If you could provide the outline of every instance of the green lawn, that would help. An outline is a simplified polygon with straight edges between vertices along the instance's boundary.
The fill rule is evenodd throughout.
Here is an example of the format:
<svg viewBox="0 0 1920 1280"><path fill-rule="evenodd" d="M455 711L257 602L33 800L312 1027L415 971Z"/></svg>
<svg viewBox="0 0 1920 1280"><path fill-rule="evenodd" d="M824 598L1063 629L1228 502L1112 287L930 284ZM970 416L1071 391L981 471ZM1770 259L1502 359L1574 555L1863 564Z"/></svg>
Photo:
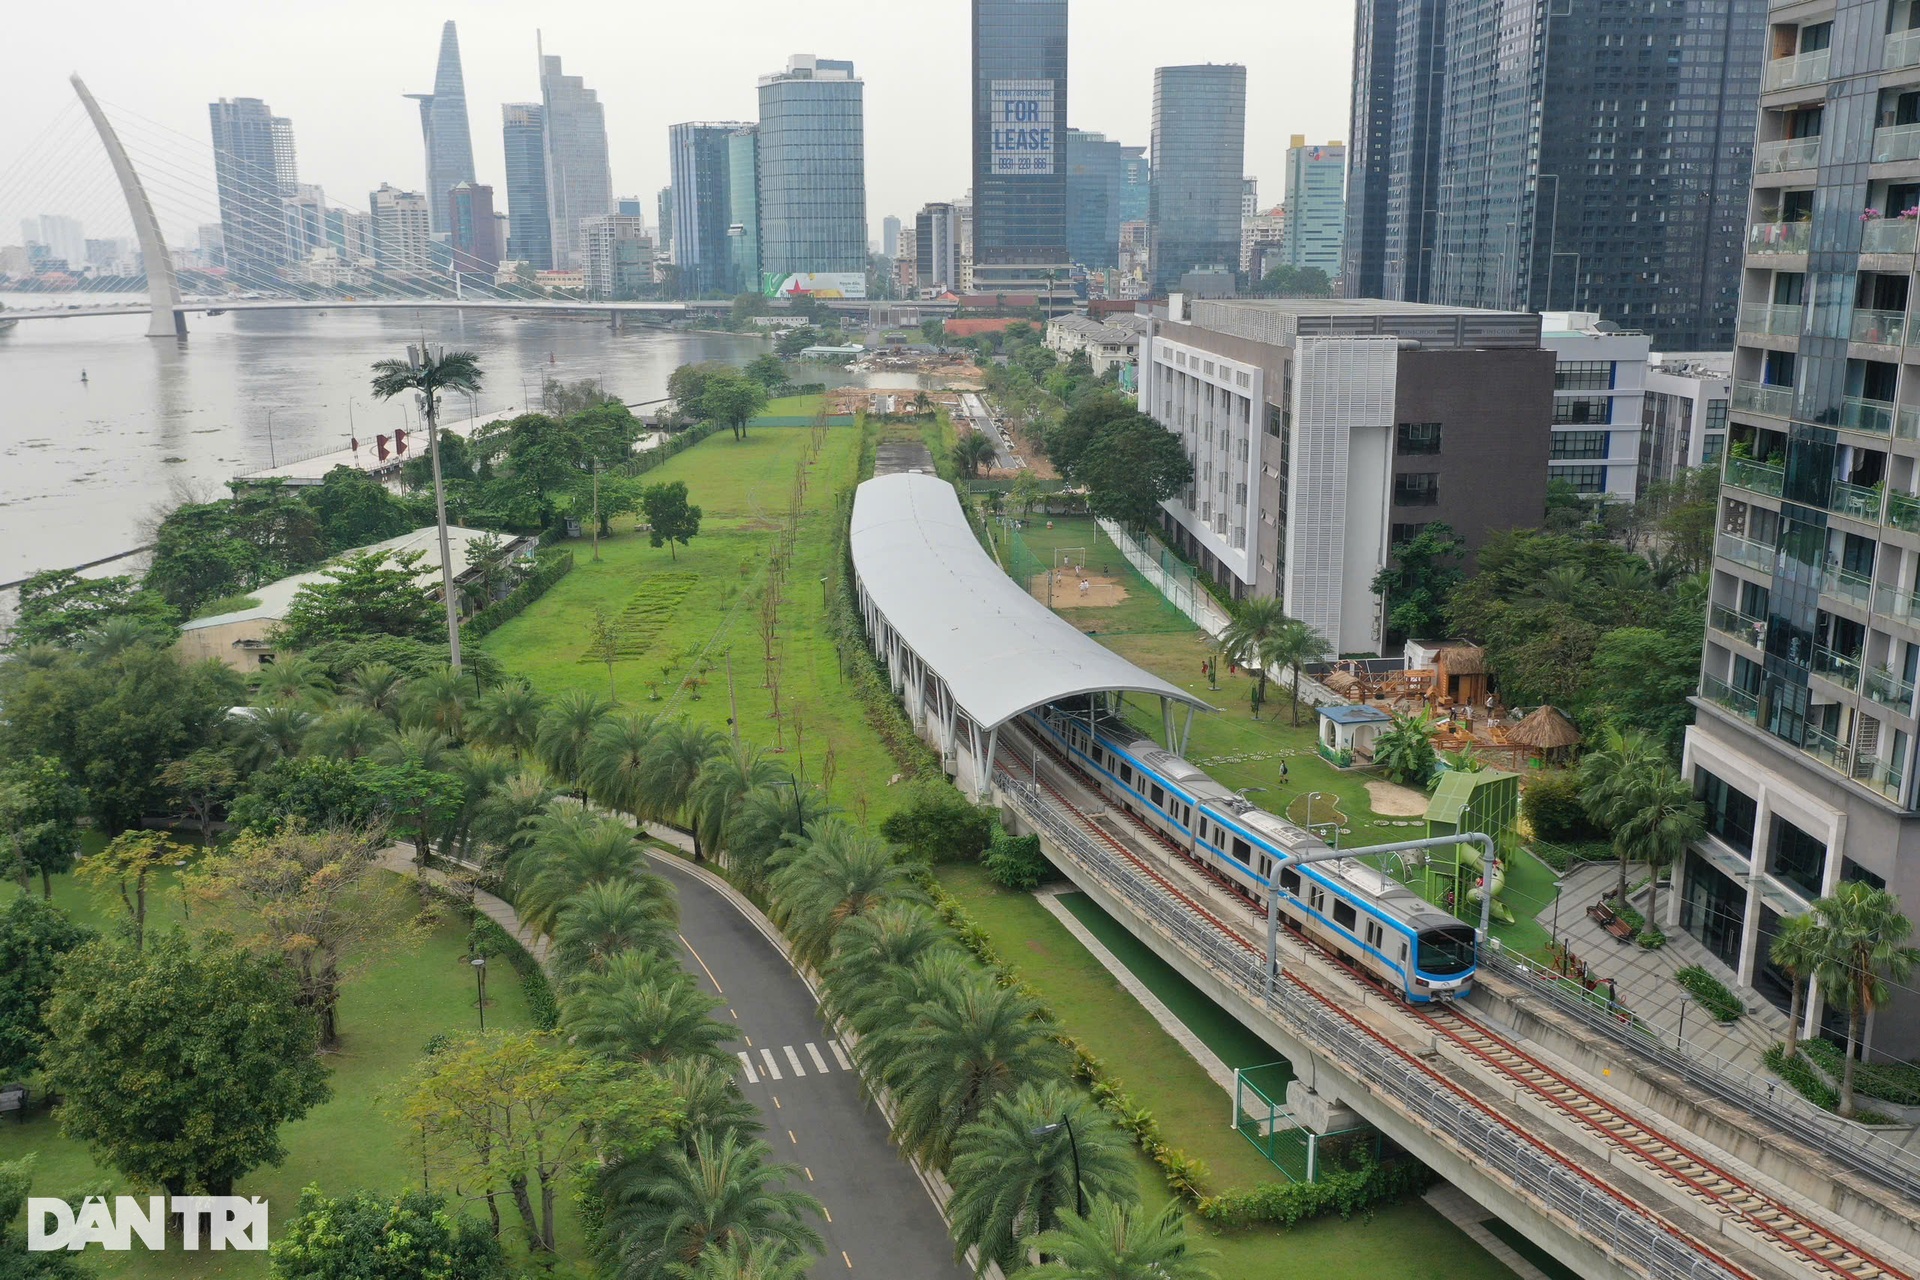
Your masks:
<svg viewBox="0 0 1920 1280"><path fill-rule="evenodd" d="M579 688L608 691L608 668L585 652L597 609L620 619L627 654L614 664L611 685L622 705L651 713L684 714L724 730L729 716L728 658L743 737L783 752L783 759L817 784L831 755L834 803L875 820L892 810L895 794L884 785L897 769L844 684L834 645L824 626L826 582L833 570L834 494L852 479L859 452L859 431L835 427L809 473L796 547L787 576L775 648L782 715L776 722L761 624L770 556L813 432L769 427L738 441L719 433L647 474L648 482L684 481L703 514L701 533L674 554L653 547L623 518L594 563L589 545L574 543L576 568L542 598L482 642L508 671L526 675L546 694Z"/></svg>
<svg viewBox="0 0 1920 1280"><path fill-rule="evenodd" d="M274 1236L309 1182L332 1194L360 1187L391 1194L418 1184L421 1174L417 1140L388 1118L398 1089L433 1034L466 1031L476 1026L474 978L465 960L465 924L449 915L414 949L382 958L346 986L341 1002L342 1045L326 1059L332 1070L333 1099L282 1130L289 1156L279 1168L261 1169L241 1180L239 1191L268 1199ZM105 1183L117 1193L132 1192L111 1169L97 1165L85 1148L61 1136L57 1121L40 1110L24 1124L0 1123L0 1162L36 1152L34 1193L65 1195ZM111 1277L262 1277L269 1271L264 1253L194 1252L104 1254L96 1250L87 1255L99 1275ZM525 1028L531 1025L519 983L506 963L489 969L487 1020L490 1028ZM54 900L85 924L106 929L119 917L118 902L109 911L64 875L54 880ZM587 1274L578 1254L581 1229L564 1203L560 1234L571 1255L559 1274ZM179 903L167 876L149 913L149 925L164 927L180 919ZM0 904L20 890L10 883L0 887Z"/></svg>
<svg viewBox="0 0 1920 1280"><path fill-rule="evenodd" d="M761 416L778 417L812 416L818 413L827 398L822 394L813 394L776 397L769 401Z"/></svg>

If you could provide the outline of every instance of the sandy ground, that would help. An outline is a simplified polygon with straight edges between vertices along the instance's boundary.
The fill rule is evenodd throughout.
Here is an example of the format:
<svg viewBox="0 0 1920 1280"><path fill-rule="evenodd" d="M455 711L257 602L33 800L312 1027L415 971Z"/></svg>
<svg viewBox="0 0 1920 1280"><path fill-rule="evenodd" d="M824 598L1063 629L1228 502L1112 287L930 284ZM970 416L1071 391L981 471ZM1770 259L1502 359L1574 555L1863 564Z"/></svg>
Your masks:
<svg viewBox="0 0 1920 1280"><path fill-rule="evenodd" d="M1089 587L1085 592L1079 591L1080 578L1067 571L1057 571L1053 586L1052 605L1056 609L1112 607L1126 600L1129 594L1116 579L1092 574L1085 576ZM1035 598L1044 601L1048 599L1047 572L1033 575L1028 585Z"/></svg>
<svg viewBox="0 0 1920 1280"><path fill-rule="evenodd" d="M1418 791L1386 781L1370 781L1365 784L1371 808L1379 815L1398 817L1419 817L1425 814L1429 802L1427 796Z"/></svg>

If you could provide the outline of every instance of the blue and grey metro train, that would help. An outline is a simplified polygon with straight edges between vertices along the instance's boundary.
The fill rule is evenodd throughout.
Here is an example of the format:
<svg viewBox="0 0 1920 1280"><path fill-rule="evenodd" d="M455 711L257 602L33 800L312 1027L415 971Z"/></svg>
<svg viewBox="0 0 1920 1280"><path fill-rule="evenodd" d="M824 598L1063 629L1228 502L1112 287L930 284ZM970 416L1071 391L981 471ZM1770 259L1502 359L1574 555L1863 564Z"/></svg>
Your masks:
<svg viewBox="0 0 1920 1280"><path fill-rule="evenodd" d="M1475 929L1418 896L1383 872L1358 861L1337 860L1289 868L1290 857L1328 850L1327 842L1276 815L1263 810L1082 698L1026 712L1024 721L1098 784L1101 793L1236 886L1264 909L1275 878L1281 891L1278 914L1300 931L1417 1004L1467 995L1476 967Z"/></svg>

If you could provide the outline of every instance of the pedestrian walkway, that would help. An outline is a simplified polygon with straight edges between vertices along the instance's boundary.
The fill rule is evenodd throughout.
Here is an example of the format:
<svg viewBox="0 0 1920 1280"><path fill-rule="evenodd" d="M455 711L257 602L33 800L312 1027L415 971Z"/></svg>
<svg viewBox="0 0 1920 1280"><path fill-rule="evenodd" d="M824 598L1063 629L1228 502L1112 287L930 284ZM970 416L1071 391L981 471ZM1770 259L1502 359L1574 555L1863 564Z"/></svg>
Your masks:
<svg viewBox="0 0 1920 1280"><path fill-rule="evenodd" d="M460 897L470 896L477 909L518 940L544 969L549 968L549 939L523 923L512 905L494 895L474 887L454 882L446 873L436 868L419 869L415 861L415 851L411 845L395 844L381 851L379 866L399 874L414 877L423 876L428 884L446 889Z"/></svg>
<svg viewBox="0 0 1920 1280"><path fill-rule="evenodd" d="M781 1046L778 1054L771 1048L761 1047L757 1051L743 1050L736 1052L744 1082L750 1085L761 1081L778 1082L787 1076L803 1079L810 1074L806 1061L811 1063L811 1074L825 1076L836 1068L843 1072L852 1072L854 1068L840 1040L826 1041L826 1052L834 1059L831 1065L818 1044L809 1041L802 1044Z"/></svg>
<svg viewBox="0 0 1920 1280"><path fill-rule="evenodd" d="M1546 1275L1491 1232L1485 1224L1493 1218L1468 1196L1452 1184L1442 1180L1421 1197L1434 1209L1511 1271L1520 1280L1550 1280Z"/></svg>

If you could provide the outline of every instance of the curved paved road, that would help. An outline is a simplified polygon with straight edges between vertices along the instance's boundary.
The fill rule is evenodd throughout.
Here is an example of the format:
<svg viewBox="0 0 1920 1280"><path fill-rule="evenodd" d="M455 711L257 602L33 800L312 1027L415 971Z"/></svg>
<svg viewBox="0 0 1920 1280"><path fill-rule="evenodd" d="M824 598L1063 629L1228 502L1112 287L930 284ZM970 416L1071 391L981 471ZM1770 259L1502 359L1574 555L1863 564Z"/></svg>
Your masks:
<svg viewBox="0 0 1920 1280"><path fill-rule="evenodd" d="M778 949L728 900L672 855L652 855L654 868L673 882L680 899L682 945L688 966L704 988L728 1001L723 1014L737 1021L743 1038L735 1047L747 1057L740 1074L745 1094L761 1111L775 1158L802 1166L812 1178L802 1187L822 1203L831 1220L820 1224L828 1252L810 1273L816 1278L842 1275L887 1280L967 1280L970 1271L954 1261L951 1240L926 1187L890 1143L888 1125L876 1106L863 1097L858 1076L843 1062L844 1054L818 1018L813 996Z"/></svg>

